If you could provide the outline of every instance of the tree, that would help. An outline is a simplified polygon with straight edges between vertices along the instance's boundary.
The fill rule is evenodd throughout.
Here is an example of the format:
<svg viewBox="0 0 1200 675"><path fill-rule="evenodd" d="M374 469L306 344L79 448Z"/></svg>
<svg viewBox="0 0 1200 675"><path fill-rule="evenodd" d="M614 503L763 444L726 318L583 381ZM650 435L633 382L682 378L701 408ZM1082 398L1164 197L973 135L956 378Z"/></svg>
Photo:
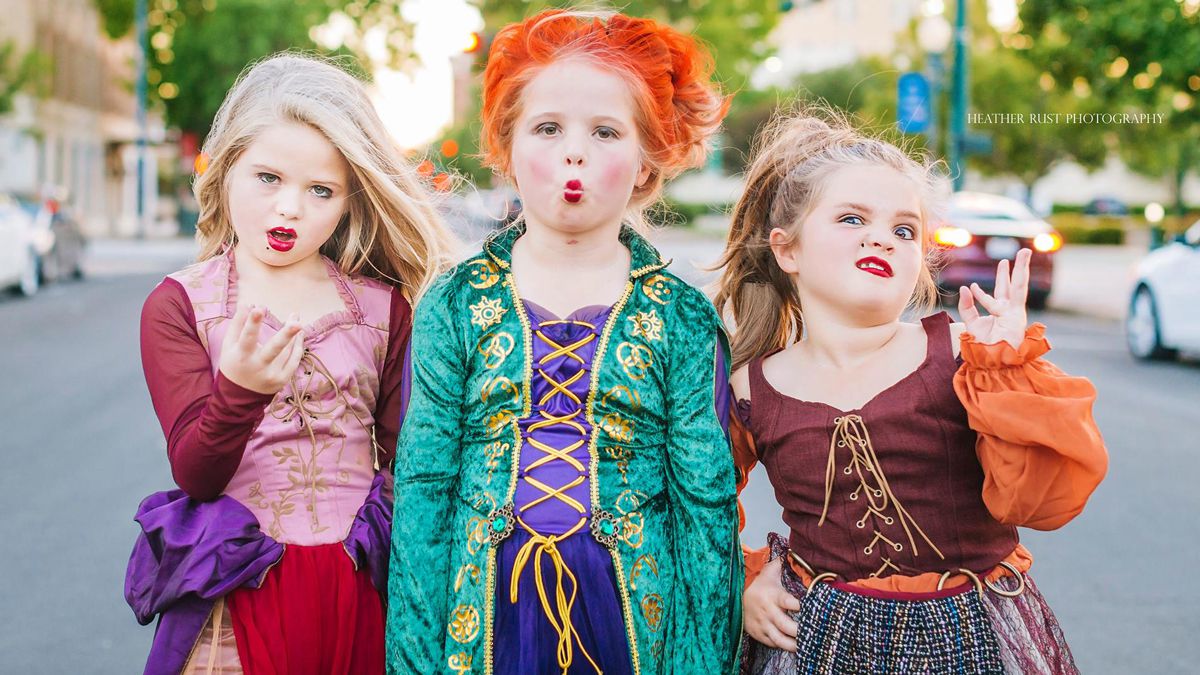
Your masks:
<svg viewBox="0 0 1200 675"><path fill-rule="evenodd" d="M411 62L411 27L399 11L403 0L148 0L147 79L151 101L163 106L168 124L203 137L228 89L247 65L274 52L290 49L341 56L344 66L365 76L359 57L362 53L361 35L374 26L382 28L387 35L389 52L394 63ZM311 37L312 29L326 22L334 12L340 12L354 21L358 29L349 38L347 45L332 52L320 48ZM134 0L94 0L102 15L107 33L114 38L126 35L132 30Z"/></svg>
<svg viewBox="0 0 1200 675"><path fill-rule="evenodd" d="M1182 184L1187 172L1200 169L1200 151L1196 140L1200 133L1200 109L1196 99L1200 90L1200 75L1195 68L1200 56L1200 4L1175 0L1140 0L1136 3L1113 0L1025 0L1020 6L1021 33L1035 39L1032 51L1055 81L1081 83L1106 113L1157 113L1163 116L1162 124L1116 125L1122 157L1132 169L1166 179L1172 190L1177 214L1183 215Z"/></svg>
<svg viewBox="0 0 1200 675"><path fill-rule="evenodd" d="M16 46L12 41L0 42L0 116L12 110L16 95L24 91L30 91L36 94L42 93L46 85L45 76L50 67L49 59L36 50L30 50L23 54L18 54Z"/></svg>

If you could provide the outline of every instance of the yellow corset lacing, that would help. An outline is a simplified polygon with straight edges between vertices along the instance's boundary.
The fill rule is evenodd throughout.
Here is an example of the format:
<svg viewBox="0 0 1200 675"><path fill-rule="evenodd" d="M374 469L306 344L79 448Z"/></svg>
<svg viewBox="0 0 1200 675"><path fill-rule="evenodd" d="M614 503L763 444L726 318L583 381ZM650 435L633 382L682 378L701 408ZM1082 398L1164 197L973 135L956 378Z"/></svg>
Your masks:
<svg viewBox="0 0 1200 675"><path fill-rule="evenodd" d="M584 413L582 401L568 388L585 375L587 369L581 369L563 382L557 381L543 370L542 366L556 358L573 359L586 366L586 361L574 352L596 339L595 326L589 323L572 321L546 321L534 332L535 336L554 349L538 361L537 374L552 387L539 401L541 419L529 426L529 445L546 454L527 466L522 479L545 494L520 507L515 519L532 536L517 553L510 581L510 602L517 602L520 574L532 556L534 564L534 578L543 610L558 634L557 661L564 675L573 662L573 651L576 644L598 674L601 670L584 647L571 621L571 611L576 598L578 586L576 578L555 545L580 531L586 522L586 507L565 492L585 482L585 466L569 454L586 443L587 430L575 419ZM579 521L562 535L542 535L526 524L519 514L551 499L557 499L581 514ZM530 476L529 471L554 461L564 461L581 473L565 486L553 488ZM579 431L580 439L561 449L544 444L531 436L534 431L555 425L564 425ZM569 345L561 345L543 333L541 327L555 324L574 324L588 327L592 333ZM555 570L554 605L548 599L542 574L541 559L548 554ZM576 409L568 414L559 416L548 413L544 406L556 396L565 396L576 404ZM570 581L571 589L569 597L564 587L564 577Z"/></svg>

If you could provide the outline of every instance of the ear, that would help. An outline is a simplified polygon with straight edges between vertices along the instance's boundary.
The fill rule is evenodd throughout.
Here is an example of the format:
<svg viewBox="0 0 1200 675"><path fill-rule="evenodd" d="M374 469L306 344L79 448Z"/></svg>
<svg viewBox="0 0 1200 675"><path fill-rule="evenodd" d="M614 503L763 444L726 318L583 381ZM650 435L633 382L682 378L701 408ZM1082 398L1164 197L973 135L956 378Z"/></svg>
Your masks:
<svg viewBox="0 0 1200 675"><path fill-rule="evenodd" d="M636 187L640 188L644 186L650 175L653 169L649 164L642 162L637 175L635 183Z"/></svg>
<svg viewBox="0 0 1200 675"><path fill-rule="evenodd" d="M799 272L798 253L798 238L781 228L775 227L769 234L769 243L777 263L782 270L789 275Z"/></svg>

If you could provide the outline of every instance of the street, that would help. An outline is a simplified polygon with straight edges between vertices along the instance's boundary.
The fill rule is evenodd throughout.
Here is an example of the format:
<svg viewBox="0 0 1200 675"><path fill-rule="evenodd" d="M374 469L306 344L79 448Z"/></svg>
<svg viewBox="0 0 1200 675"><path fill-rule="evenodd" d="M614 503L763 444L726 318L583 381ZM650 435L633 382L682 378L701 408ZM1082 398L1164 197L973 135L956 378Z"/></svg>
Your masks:
<svg viewBox="0 0 1200 675"><path fill-rule="evenodd" d="M132 518L140 500L151 492L172 487L163 438L146 392L138 350L138 322L142 301L162 276L185 263L192 250L186 242L154 246L154 255L145 254L138 243L108 244L90 262L85 281L50 285L32 299L0 298L0 366L10 384L0 394L4 433L0 450L8 463L0 478L0 535L7 543L0 564L5 582L0 601L7 611L0 623L0 662L9 673L139 673L154 629L137 625L122 596L125 564L137 530ZM1036 557L1032 574L1056 612L1083 673L1192 673L1200 656L1200 586L1192 575L1200 555L1200 496L1195 477L1200 474L1200 404L1200 367L1197 363L1143 364L1127 355L1118 321L1048 312L1033 318L1046 324L1054 348L1048 358L1068 372L1092 378L1100 393L1095 412L1111 453L1109 474L1082 515L1059 532L1022 532L1022 540ZM758 547L769 530L783 531L767 477L759 469L744 494L749 523L743 541ZM720 241L671 237L662 247L683 265L714 260Z"/></svg>

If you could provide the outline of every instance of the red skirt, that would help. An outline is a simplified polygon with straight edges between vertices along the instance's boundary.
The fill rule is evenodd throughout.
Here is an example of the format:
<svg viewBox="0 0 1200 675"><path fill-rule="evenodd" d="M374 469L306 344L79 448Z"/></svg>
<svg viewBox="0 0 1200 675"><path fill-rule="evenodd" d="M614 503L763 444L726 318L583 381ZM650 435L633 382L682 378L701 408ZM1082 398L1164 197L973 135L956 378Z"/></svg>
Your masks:
<svg viewBox="0 0 1200 675"><path fill-rule="evenodd" d="M365 569L357 570L340 542L316 546L288 545L279 563L268 572L259 589L237 589L226 598L235 634L238 655L246 675L368 674L384 672L384 616L380 597Z"/></svg>

